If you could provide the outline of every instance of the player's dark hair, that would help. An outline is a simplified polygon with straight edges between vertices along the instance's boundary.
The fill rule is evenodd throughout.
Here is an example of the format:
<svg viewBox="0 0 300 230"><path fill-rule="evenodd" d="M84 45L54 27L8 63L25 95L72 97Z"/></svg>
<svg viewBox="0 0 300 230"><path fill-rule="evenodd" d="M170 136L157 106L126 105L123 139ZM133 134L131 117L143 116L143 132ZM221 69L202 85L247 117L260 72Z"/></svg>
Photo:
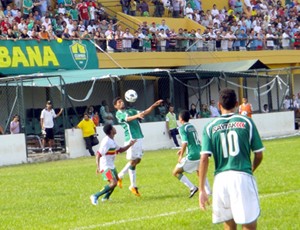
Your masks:
<svg viewBox="0 0 300 230"><path fill-rule="evenodd" d="M89 118L89 113L88 112L84 112L83 116L88 116Z"/></svg>
<svg viewBox="0 0 300 230"><path fill-rule="evenodd" d="M181 117L183 121L188 122L190 118L190 114L188 110L182 110L181 112L180 110L179 117Z"/></svg>
<svg viewBox="0 0 300 230"><path fill-rule="evenodd" d="M113 128L114 127L110 124L106 124L103 128L103 130L106 135L110 135L111 131Z"/></svg>
<svg viewBox="0 0 300 230"><path fill-rule="evenodd" d="M235 91L231 89L225 88L226 89L222 89L219 94L219 102L222 106L224 109L229 110L233 109L236 106L237 98Z"/></svg>
<svg viewBox="0 0 300 230"><path fill-rule="evenodd" d="M117 101L121 99L121 97L116 97L113 101L113 105L116 105Z"/></svg>

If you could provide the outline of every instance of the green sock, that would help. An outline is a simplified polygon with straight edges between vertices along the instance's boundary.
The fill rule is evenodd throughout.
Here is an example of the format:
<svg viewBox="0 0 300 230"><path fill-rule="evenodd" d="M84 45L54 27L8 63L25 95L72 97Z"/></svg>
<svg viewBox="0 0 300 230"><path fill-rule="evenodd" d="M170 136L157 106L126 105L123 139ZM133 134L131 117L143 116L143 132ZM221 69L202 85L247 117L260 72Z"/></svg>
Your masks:
<svg viewBox="0 0 300 230"><path fill-rule="evenodd" d="M130 166L129 169L131 170L135 170L136 167L134 166Z"/></svg>
<svg viewBox="0 0 300 230"><path fill-rule="evenodd" d="M179 179L177 180L182 180L180 179L184 176L183 175L181 172L180 174L178 174L177 178Z"/></svg>
<svg viewBox="0 0 300 230"><path fill-rule="evenodd" d="M112 189L105 194L104 199L109 199L109 198L113 192L114 190L114 188Z"/></svg>
<svg viewBox="0 0 300 230"><path fill-rule="evenodd" d="M95 195L97 198L97 199L102 195L110 191L112 189L108 186L110 185L106 185L101 191L95 194Z"/></svg>

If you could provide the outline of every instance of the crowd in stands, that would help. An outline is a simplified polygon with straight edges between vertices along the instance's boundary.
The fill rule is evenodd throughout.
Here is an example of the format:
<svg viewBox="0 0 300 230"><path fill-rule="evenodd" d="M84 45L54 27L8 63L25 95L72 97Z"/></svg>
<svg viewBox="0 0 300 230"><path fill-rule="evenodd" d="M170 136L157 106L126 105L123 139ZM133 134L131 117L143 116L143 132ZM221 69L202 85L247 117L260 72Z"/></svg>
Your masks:
<svg viewBox="0 0 300 230"><path fill-rule="evenodd" d="M159 17L163 15L165 10L171 11L173 17L186 17L194 20L205 27L204 31L198 28L193 29L189 31L183 27L177 31L168 27L166 19L162 19L160 25L154 22L149 25L145 20L136 31L129 28L124 28L113 19L109 19L102 5L94 0L59 0L54 10L47 0L25 0L21 2L16 0L13 4L0 6L0 40L30 39L51 41L58 38L67 39L94 39L98 49L110 52L120 52L171 51L234 51L272 49L300 49L300 31L299 27L300 17L300 4L296 0L285 6L281 5L281 1L269 0L229 0L228 7L220 9L216 4L212 4L212 9L203 11L201 0L156 0L150 1L155 7L154 15ZM149 16L149 6L147 1L121 0L122 10L127 14Z"/></svg>

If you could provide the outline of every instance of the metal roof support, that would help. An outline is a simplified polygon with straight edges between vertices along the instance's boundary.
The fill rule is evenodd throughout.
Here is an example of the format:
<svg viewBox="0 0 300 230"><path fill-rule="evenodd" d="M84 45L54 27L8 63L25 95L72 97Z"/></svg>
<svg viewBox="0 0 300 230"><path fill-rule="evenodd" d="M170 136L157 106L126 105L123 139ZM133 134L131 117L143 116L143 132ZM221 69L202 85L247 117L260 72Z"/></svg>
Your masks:
<svg viewBox="0 0 300 230"><path fill-rule="evenodd" d="M202 100L201 99L202 92L201 91L201 85L200 81L201 79L197 72L195 73L197 74L195 74L198 80L198 95L199 93L198 99L199 107L199 111L201 111Z"/></svg>
<svg viewBox="0 0 300 230"><path fill-rule="evenodd" d="M146 81L144 77L143 78L143 74L140 74L141 77L143 81L144 95L144 108L145 108L149 107L147 105L147 98L146 91L147 93Z"/></svg>
<svg viewBox="0 0 300 230"><path fill-rule="evenodd" d="M277 76L276 81L276 89L277 103L277 110L280 111L280 107L279 96L279 80Z"/></svg>
<svg viewBox="0 0 300 230"><path fill-rule="evenodd" d="M173 105L175 104L174 93L174 80L170 72L171 71L165 71L168 73L169 79L169 88L170 96L169 94L170 101Z"/></svg>
<svg viewBox="0 0 300 230"><path fill-rule="evenodd" d="M258 74L256 70L255 69L257 83L257 87L258 101L259 112L261 113L261 102L260 91L260 87Z"/></svg>

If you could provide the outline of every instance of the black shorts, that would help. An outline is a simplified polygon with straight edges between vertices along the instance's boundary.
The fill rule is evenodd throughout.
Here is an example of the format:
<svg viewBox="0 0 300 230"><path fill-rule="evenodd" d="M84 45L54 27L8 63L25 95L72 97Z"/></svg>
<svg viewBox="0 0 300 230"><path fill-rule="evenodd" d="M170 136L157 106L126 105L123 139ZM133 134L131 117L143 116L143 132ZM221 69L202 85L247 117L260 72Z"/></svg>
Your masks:
<svg viewBox="0 0 300 230"><path fill-rule="evenodd" d="M45 138L50 139L54 139L54 129L52 128L45 128L45 132L46 132Z"/></svg>

